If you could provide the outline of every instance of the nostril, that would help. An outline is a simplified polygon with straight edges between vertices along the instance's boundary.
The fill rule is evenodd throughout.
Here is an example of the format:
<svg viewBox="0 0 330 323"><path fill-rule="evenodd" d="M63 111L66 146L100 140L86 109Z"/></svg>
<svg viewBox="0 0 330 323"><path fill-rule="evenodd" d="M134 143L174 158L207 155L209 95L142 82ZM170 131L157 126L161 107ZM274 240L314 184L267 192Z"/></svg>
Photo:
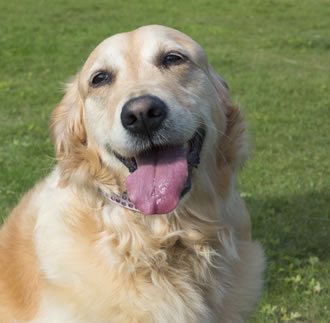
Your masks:
<svg viewBox="0 0 330 323"><path fill-rule="evenodd" d="M127 126L133 125L137 120L137 117L132 113L130 114L126 114L125 118L124 116L124 121Z"/></svg>
<svg viewBox="0 0 330 323"><path fill-rule="evenodd" d="M151 118L155 118L160 117L164 114L163 109L158 107L154 107L149 110L148 109L147 116L147 117Z"/></svg>

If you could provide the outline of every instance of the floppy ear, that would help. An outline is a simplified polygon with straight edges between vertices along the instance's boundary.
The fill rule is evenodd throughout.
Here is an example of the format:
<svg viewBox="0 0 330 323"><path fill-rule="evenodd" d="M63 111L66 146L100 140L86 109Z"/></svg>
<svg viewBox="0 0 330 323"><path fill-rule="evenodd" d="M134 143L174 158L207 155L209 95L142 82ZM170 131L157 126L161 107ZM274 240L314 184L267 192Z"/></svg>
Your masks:
<svg viewBox="0 0 330 323"><path fill-rule="evenodd" d="M246 240L250 240L251 225L249 216L244 203L237 192L234 193L233 189L236 183L237 173L240 167L242 167L247 158L248 152L248 144L246 130L246 124L239 106L231 103L229 95L229 90L228 86L221 76L216 73L214 69L210 66L210 71L211 79L218 95L220 109L224 110L225 122L225 129L219 141L216 159L217 166L216 183L216 188L219 195L228 202L224 207L222 212L225 222L231 225L235 230L236 235L239 239Z"/></svg>
<svg viewBox="0 0 330 323"><path fill-rule="evenodd" d="M79 74L77 74L73 80L67 86L66 92L63 98L54 110L51 116L50 130L54 143L56 156L59 162L61 175L59 185L63 187L67 185L70 181L79 185L81 190L84 184L84 188L97 187L102 187L105 192L111 187L113 192L116 188L116 182L113 175L109 170L102 162L98 153L91 147L87 147L87 137L84 118L84 109L83 102L80 96L78 88L78 80Z"/></svg>
<svg viewBox="0 0 330 323"><path fill-rule="evenodd" d="M217 164L220 186L221 195L225 195L227 193L230 186L230 182L233 176L244 163L247 158L248 148L246 130L246 125L241 111L239 106L230 102L229 91L228 85L222 77L209 65L209 71L211 80L217 92L219 101L219 105L222 110L224 109L225 123L225 131L220 139L217 154Z"/></svg>
<svg viewBox="0 0 330 323"><path fill-rule="evenodd" d="M53 111L51 117L50 130L53 138L55 149L56 157L61 160L69 157L73 150L85 145L86 143L86 133L84 124L83 107L83 103L80 97L78 89L78 73L73 80L67 85L66 92L63 98Z"/></svg>
<svg viewBox="0 0 330 323"><path fill-rule="evenodd" d="M227 83L222 76L219 75L209 63L208 70L209 68L209 71L210 77L213 84L221 101L222 101L226 103L229 101L229 88Z"/></svg>

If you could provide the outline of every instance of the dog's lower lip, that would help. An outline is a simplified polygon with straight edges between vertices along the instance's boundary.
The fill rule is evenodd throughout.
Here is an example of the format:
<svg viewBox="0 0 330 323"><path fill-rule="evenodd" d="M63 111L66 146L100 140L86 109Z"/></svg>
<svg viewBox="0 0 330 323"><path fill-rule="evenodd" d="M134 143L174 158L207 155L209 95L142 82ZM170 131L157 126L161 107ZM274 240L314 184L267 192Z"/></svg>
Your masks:
<svg viewBox="0 0 330 323"><path fill-rule="evenodd" d="M204 140L205 134L206 133L204 128L199 128L195 133L191 140L189 141L190 149L189 148L187 159L189 166L196 167L199 165L200 161L200 154Z"/></svg>
<svg viewBox="0 0 330 323"><path fill-rule="evenodd" d="M114 153L117 159L118 159L127 167L131 174L133 172L137 169L137 164L135 159L134 157L128 158L123 157L116 153Z"/></svg>

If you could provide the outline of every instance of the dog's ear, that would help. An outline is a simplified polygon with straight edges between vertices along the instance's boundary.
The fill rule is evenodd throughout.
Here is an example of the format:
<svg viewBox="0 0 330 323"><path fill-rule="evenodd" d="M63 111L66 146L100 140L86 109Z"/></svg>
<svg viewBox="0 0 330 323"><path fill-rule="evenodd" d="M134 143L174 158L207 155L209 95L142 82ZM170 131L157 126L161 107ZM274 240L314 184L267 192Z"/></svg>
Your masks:
<svg viewBox="0 0 330 323"><path fill-rule="evenodd" d="M54 141L56 157L60 166L60 177L59 186L64 187L70 182L78 184L81 190L84 188L92 189L102 187L105 192L111 187L113 192L116 188L117 183L112 173L102 162L98 154L92 147L88 147L87 136L85 125L84 112L84 104L79 92L79 88L78 81L79 75L76 75L74 79L67 85L66 93L51 115L50 130Z"/></svg>
<svg viewBox="0 0 330 323"><path fill-rule="evenodd" d="M80 97L78 87L78 73L71 82L67 85L66 92L63 98L53 111L51 116L50 131L53 138L56 156L59 160L67 158L71 154L73 149L76 149L86 144L86 132L84 122L83 103Z"/></svg>
<svg viewBox="0 0 330 323"><path fill-rule="evenodd" d="M246 129L246 124L239 106L230 102L229 89L227 84L221 76L211 67L209 70L211 80L218 94L219 106L221 110L221 114L225 119L225 128L219 141L216 158L217 168L217 172L215 176L216 180L216 189L219 194L224 200L228 198L229 203L223 208L223 214L225 222L233 226L238 238L244 240L249 240L251 233L251 225L249 216L244 203L237 194L233 195L233 189L236 184L237 174L240 167L242 167L248 156L248 143Z"/></svg>
<svg viewBox="0 0 330 323"><path fill-rule="evenodd" d="M225 129L219 141L217 152L217 164L221 193L223 196L230 186L230 182L233 176L244 163L247 158L248 148L246 130L246 125L241 110L238 105L231 103L229 95L229 87L223 78L209 65L209 71L211 80L218 95L219 105L221 112L225 119Z"/></svg>
<svg viewBox="0 0 330 323"><path fill-rule="evenodd" d="M222 76L218 74L210 64L209 64L208 68L210 76L212 83L215 88L220 100L225 103L228 103L229 101L229 88L227 83Z"/></svg>

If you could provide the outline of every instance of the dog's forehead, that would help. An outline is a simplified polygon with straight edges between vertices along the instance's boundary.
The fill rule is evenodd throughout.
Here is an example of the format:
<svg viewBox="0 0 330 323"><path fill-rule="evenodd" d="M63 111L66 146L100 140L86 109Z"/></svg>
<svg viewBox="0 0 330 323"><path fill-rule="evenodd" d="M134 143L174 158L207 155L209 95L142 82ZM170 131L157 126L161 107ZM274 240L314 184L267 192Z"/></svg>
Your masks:
<svg viewBox="0 0 330 323"><path fill-rule="evenodd" d="M112 68L116 69L120 69L126 64L127 60L131 60L149 61L162 50L164 52L174 50L179 51L193 58L206 60L205 54L202 48L194 41L189 37L183 33L173 29L161 26L153 25L155 26L145 26L130 32L117 34L106 39L93 51L86 63L91 69L99 68L103 64L111 64Z"/></svg>

